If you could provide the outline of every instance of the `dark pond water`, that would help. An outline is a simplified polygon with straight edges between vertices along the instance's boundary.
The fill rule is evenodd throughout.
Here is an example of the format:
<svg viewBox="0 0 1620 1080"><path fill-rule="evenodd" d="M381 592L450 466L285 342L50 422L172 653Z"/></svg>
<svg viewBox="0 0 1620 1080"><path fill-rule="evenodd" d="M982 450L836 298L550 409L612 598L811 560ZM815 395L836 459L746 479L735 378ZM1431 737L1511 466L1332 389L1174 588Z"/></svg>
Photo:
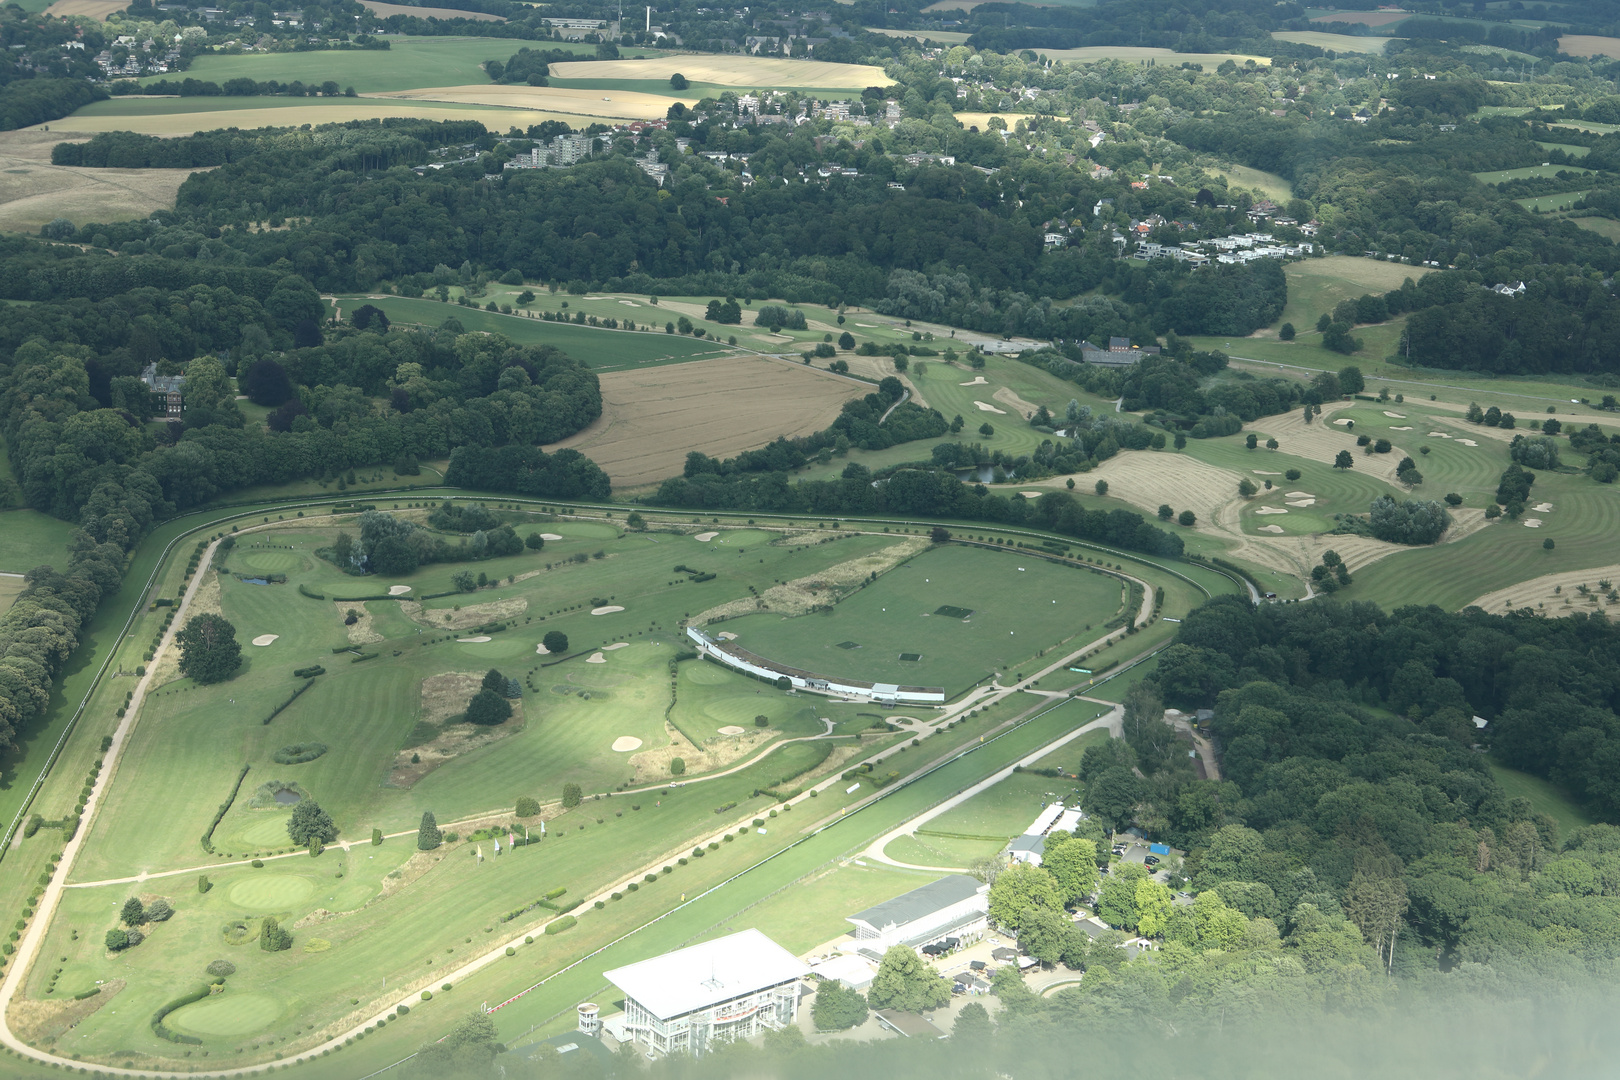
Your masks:
<svg viewBox="0 0 1620 1080"><path fill-rule="evenodd" d="M273 797L276 803L282 805L294 805L301 801L301 797L298 792L287 788L283 788L275 792Z"/></svg>

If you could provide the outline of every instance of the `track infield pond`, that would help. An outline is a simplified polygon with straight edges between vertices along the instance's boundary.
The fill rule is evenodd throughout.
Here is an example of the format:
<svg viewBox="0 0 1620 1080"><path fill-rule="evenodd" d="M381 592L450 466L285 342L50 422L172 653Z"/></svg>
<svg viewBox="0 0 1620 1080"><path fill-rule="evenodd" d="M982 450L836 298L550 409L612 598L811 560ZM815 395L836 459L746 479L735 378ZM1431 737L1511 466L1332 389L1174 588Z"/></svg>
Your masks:
<svg viewBox="0 0 1620 1080"><path fill-rule="evenodd" d="M926 551L824 612L787 619L773 614L750 615L723 623L743 647L770 660L827 675L906 685L943 686L949 698L996 672L1019 670L1062 642L1077 644L1101 634L1101 626L1121 611L1122 585L1118 579L1100 572L1052 563L1031 553L1014 550L996 551L954 546ZM945 608L970 612L965 617Z"/></svg>

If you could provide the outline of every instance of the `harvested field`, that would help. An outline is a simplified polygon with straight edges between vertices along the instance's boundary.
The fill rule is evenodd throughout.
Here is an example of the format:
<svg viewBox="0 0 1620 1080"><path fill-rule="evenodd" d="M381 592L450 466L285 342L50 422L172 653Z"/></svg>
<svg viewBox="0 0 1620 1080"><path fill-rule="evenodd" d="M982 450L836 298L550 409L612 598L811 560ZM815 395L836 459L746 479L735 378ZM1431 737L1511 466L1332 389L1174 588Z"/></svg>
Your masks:
<svg viewBox="0 0 1620 1080"><path fill-rule="evenodd" d="M1342 52L1382 54L1389 39L1378 37L1363 37L1315 31L1274 31L1270 34L1274 40L1312 45L1323 49Z"/></svg>
<svg viewBox="0 0 1620 1080"><path fill-rule="evenodd" d="M532 87L524 85L474 84L393 91L368 97L408 101L429 101L549 112L564 115L640 120L656 119L665 116L673 99L669 97L625 90L607 91L558 87ZM697 100L696 94L684 99L690 104Z"/></svg>
<svg viewBox="0 0 1620 1080"><path fill-rule="evenodd" d="M666 81L676 72L693 82L742 87L802 87L863 89L868 86L886 86L893 82L879 67L794 59L742 56L680 55L641 60L619 60L584 62L563 62L550 65L551 76L560 79Z"/></svg>
<svg viewBox="0 0 1620 1080"><path fill-rule="evenodd" d="M51 121L52 132L92 133L118 130L169 137L231 127L246 129L342 123L349 121L401 117L436 121L476 120L495 130L536 125L550 119L578 125L580 112L564 113L471 104L422 102L368 96L352 98L155 98L125 97L89 104L67 118ZM583 114L607 122L624 118L614 113Z"/></svg>
<svg viewBox="0 0 1620 1080"><path fill-rule="evenodd" d="M903 39L929 40L943 44L964 44L971 35L965 32L900 30L885 28L866 27L868 32L892 38ZM944 5L935 4L923 10L970 10L984 0L945 0Z"/></svg>
<svg viewBox="0 0 1620 1080"><path fill-rule="evenodd" d="M62 217L80 224L144 218L156 210L173 208L178 187L193 173L190 169L93 169L50 165L51 148L64 140L60 135L34 128L0 134L0 230L34 232L53 218Z"/></svg>
<svg viewBox="0 0 1620 1080"><path fill-rule="evenodd" d="M818 574L794 580L765 590L757 599L752 597L731 601L703 612L690 620L690 625L699 626L762 611L776 612L788 617L807 614L819 606L830 606L876 574L881 574L906 561L929 547L929 542L920 537L905 540L864 557L837 564Z"/></svg>
<svg viewBox="0 0 1620 1080"><path fill-rule="evenodd" d="M1250 59L1262 67L1270 66L1271 58L1248 54L1216 53L1179 53L1166 48L1118 46L1091 46L1068 49L1041 50L1041 54L1051 60L1075 63L1090 63L1116 60L1130 62L1153 60L1173 67L1183 63L1200 63L1211 69L1229 59L1240 66Z"/></svg>
<svg viewBox="0 0 1620 1080"><path fill-rule="evenodd" d="M1468 606L1477 606L1493 614L1523 608L1534 608L1540 614L1556 616L1610 609L1611 605L1605 594L1611 590L1602 589L1602 583L1620 580L1620 563L1583 570L1568 571L1536 577L1481 596ZM1588 588L1584 596L1578 588L1583 585Z"/></svg>
<svg viewBox="0 0 1620 1080"><path fill-rule="evenodd" d="M395 15L413 16L425 19L466 19L476 21L505 22L505 17L469 10L408 6L377 2L377 0L361 0L362 5L380 18L385 19ZM76 0L81 3L96 3L100 0ZM75 2L75 0L60 0L60 2Z"/></svg>
<svg viewBox="0 0 1620 1080"><path fill-rule="evenodd" d="M400 601L400 610L408 618L420 625L443 629L459 630L479 626L492 621L510 620L527 610L528 602L526 598L515 598L461 606L458 611L449 608L426 610L421 603L413 601Z"/></svg>
<svg viewBox="0 0 1620 1080"><path fill-rule="evenodd" d="M764 446L780 435L791 438L827 428L845 403L866 393L868 388L818 369L748 356L729 356L678 365L608 372L600 376L604 404L603 415L581 432L546 449L569 447L586 454L607 472L616 488L653 484L680 473L687 453L696 449L718 458Z"/></svg>
<svg viewBox="0 0 1620 1080"><path fill-rule="evenodd" d="M57 0L42 12L49 17L64 18L71 16L80 16L104 22L110 14L123 10L128 6L129 0Z"/></svg>
<svg viewBox="0 0 1620 1080"><path fill-rule="evenodd" d="M1354 12L1336 11L1312 18L1311 21L1325 24L1338 23L1364 25L1370 27L1378 27L1401 21L1411 17L1411 12L1395 10L1381 10L1377 11Z"/></svg>
<svg viewBox="0 0 1620 1080"><path fill-rule="evenodd" d="M1585 57L1604 56L1612 58L1620 58L1620 38L1591 35L1563 35L1558 40L1558 50L1572 56Z"/></svg>

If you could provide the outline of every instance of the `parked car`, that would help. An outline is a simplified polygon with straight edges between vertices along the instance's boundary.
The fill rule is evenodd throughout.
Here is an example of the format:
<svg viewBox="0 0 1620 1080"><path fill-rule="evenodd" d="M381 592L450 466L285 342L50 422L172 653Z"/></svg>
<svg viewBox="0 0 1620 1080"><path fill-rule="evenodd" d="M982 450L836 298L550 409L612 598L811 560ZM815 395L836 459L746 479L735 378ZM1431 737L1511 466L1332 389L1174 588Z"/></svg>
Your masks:
<svg viewBox="0 0 1620 1080"><path fill-rule="evenodd" d="M1160 861L1158 857L1151 855L1145 857L1144 861L1147 866L1154 866L1158 865Z"/></svg>

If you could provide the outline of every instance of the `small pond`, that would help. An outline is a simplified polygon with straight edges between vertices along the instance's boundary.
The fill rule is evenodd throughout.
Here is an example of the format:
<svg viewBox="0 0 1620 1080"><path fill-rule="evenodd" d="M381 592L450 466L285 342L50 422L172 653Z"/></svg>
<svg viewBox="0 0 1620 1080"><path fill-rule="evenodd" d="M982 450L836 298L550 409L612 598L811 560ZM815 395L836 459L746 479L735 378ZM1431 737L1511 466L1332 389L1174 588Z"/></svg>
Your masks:
<svg viewBox="0 0 1620 1080"><path fill-rule="evenodd" d="M301 801L301 797L298 792L287 788L282 788L275 792L273 798L277 804L285 806L295 805Z"/></svg>
<svg viewBox="0 0 1620 1080"><path fill-rule="evenodd" d="M271 583L268 580L263 578L243 578L240 579L242 583L254 585L267 585Z"/></svg>

